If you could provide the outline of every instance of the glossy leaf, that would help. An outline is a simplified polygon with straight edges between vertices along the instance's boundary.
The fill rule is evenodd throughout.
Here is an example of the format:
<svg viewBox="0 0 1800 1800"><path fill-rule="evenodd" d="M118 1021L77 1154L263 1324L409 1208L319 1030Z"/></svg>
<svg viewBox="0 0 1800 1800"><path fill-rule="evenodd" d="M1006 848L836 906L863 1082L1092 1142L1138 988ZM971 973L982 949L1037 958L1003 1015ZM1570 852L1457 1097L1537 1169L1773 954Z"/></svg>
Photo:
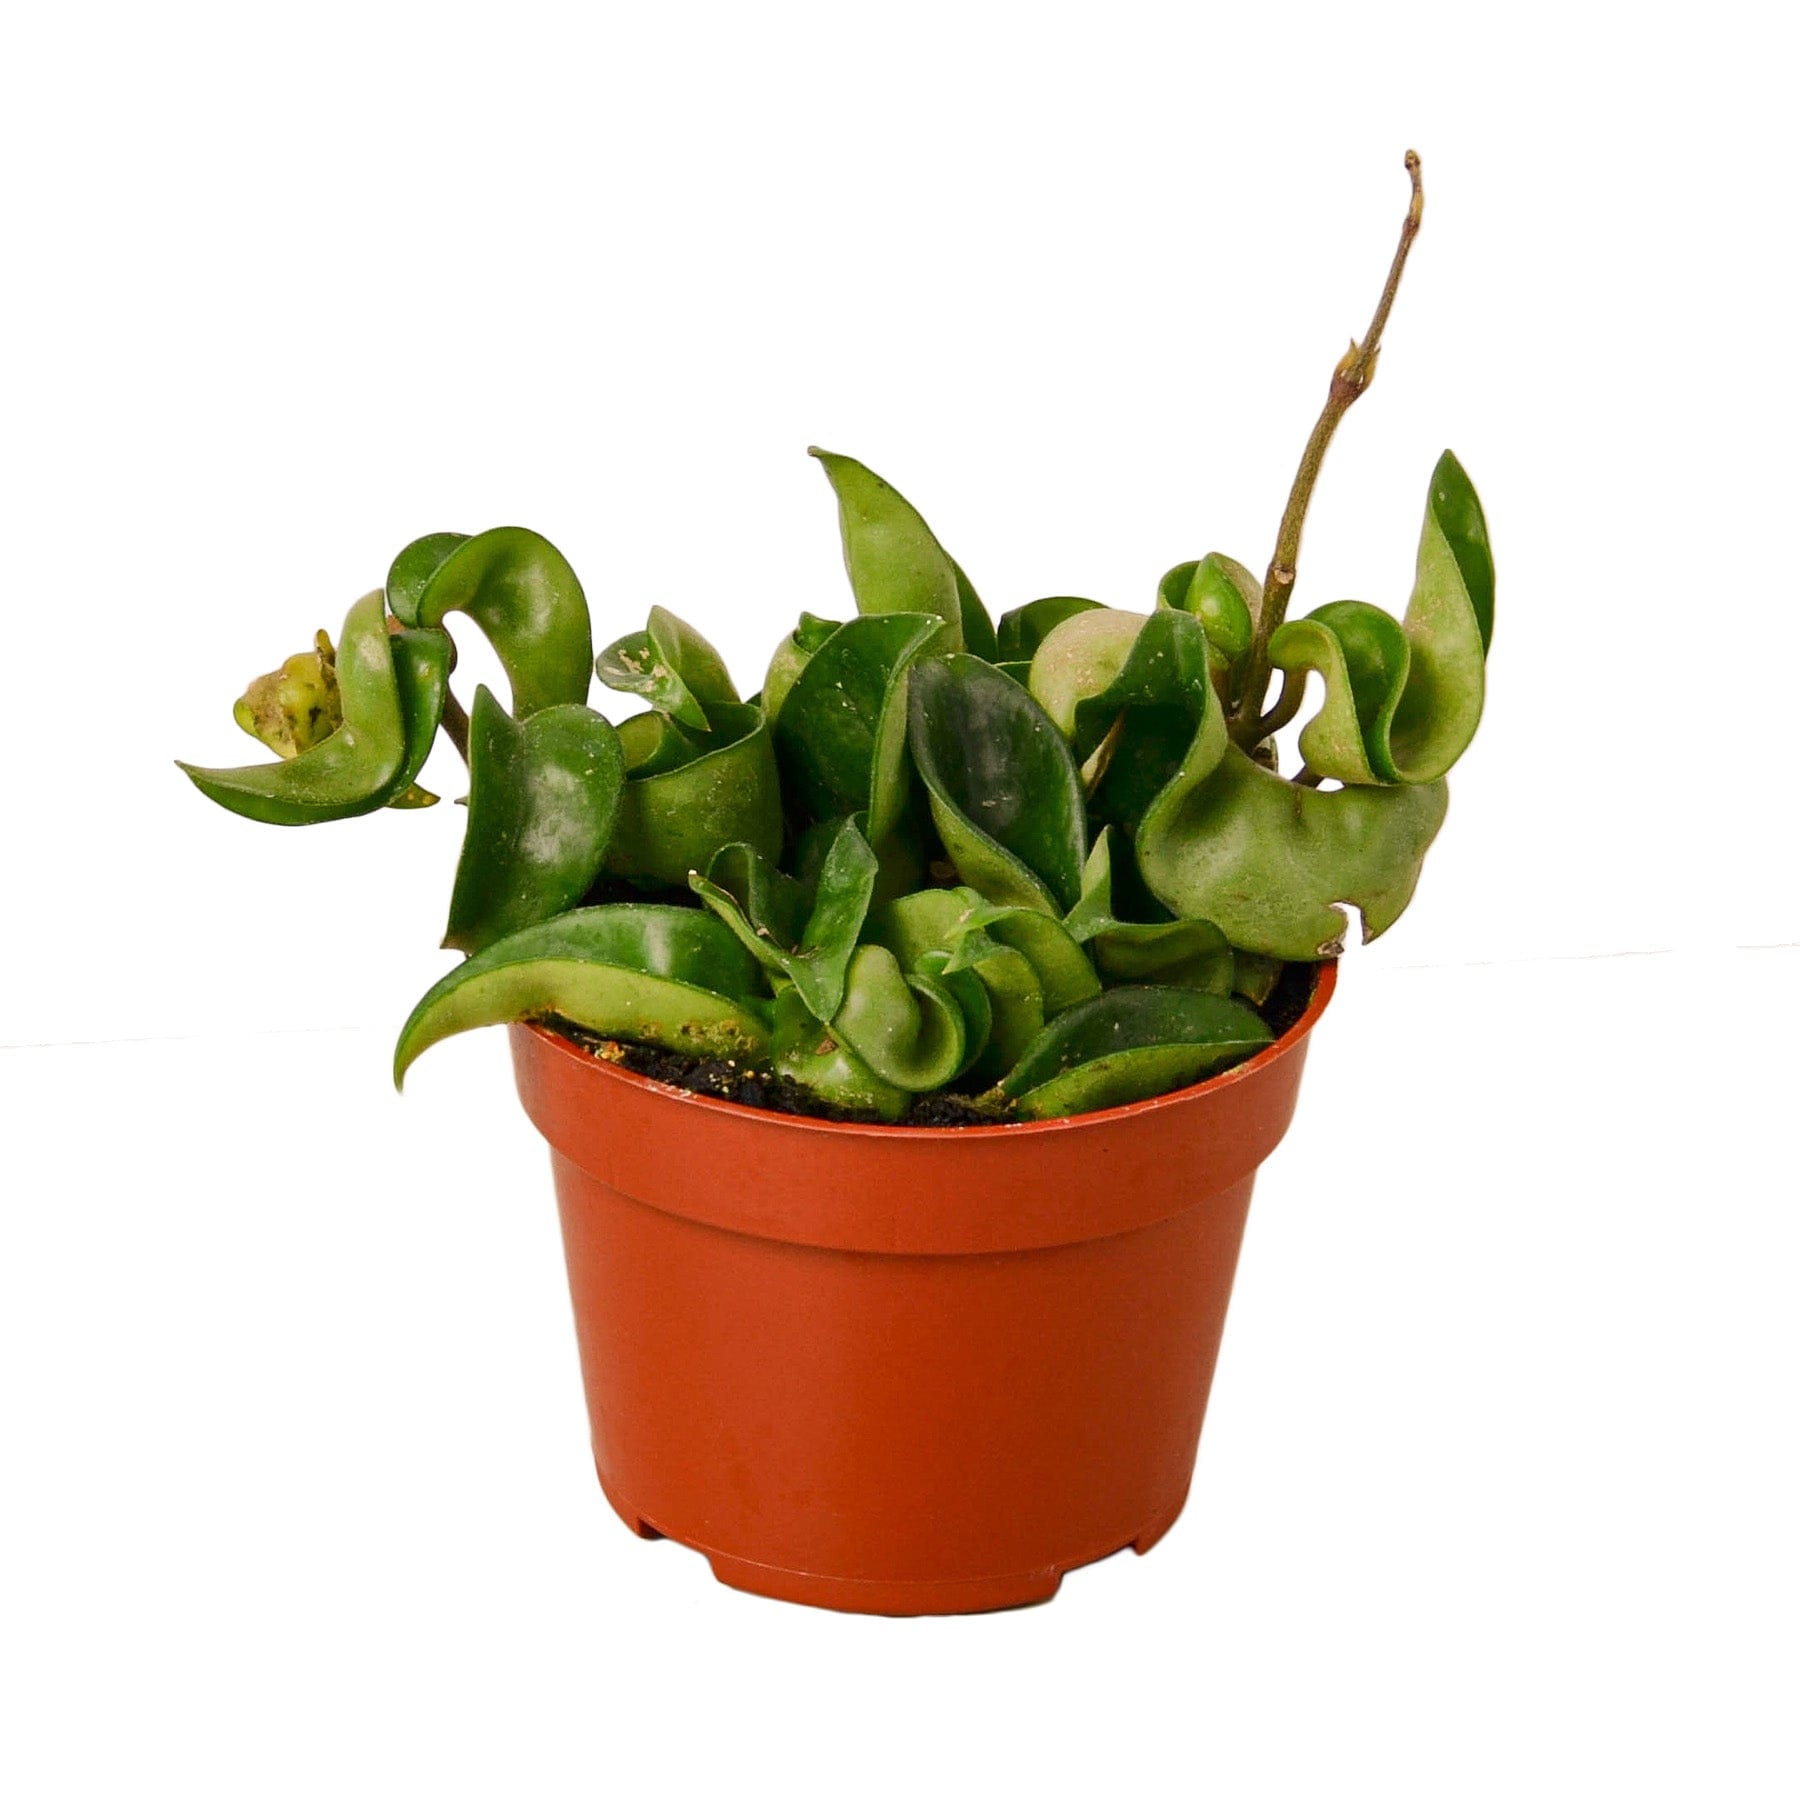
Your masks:
<svg viewBox="0 0 1800 1800"><path fill-rule="evenodd" d="M941 982L926 974L907 975L891 952L879 946L865 945L856 950L850 962L844 1003L832 1023L832 1032L880 1079L909 1092L928 1092L953 1080L970 1059L968 1026L956 996Z"/></svg>
<svg viewBox="0 0 1800 1800"><path fill-rule="evenodd" d="M1261 606L1261 583L1244 564L1215 551L1202 559L1178 565L1163 576L1158 589L1158 607L1183 611L1197 618L1205 631L1215 669L1230 669L1248 652Z"/></svg>
<svg viewBox="0 0 1800 1800"><path fill-rule="evenodd" d="M702 635L661 606L651 608L647 628L616 640L596 657L595 672L608 688L641 696L656 710L669 715L693 731L709 731L705 706L735 704L740 698L720 655Z"/></svg>
<svg viewBox="0 0 1800 1800"><path fill-rule="evenodd" d="M444 946L473 953L532 924L555 916L578 902L599 874L617 813L625 778L625 758L611 723L583 705L545 707L520 723L485 686L478 688L471 713L469 817L452 896Z"/></svg>
<svg viewBox="0 0 1800 1800"><path fill-rule="evenodd" d="M806 662L782 703L773 735L786 792L804 814L816 820L831 820L866 811L870 841L879 845L898 822L907 799L906 739L908 670L927 649L942 643L943 623L931 615L892 613L855 619L836 630Z"/></svg>
<svg viewBox="0 0 1800 1800"><path fill-rule="evenodd" d="M611 905L572 911L503 939L471 957L431 987L402 1028L393 1060L396 1087L423 1050L455 1033L494 1023L555 1017L600 1033L695 1055L762 1059L770 1046L769 1014L758 965L726 928L704 910L686 907Z"/></svg>
<svg viewBox="0 0 1800 1800"><path fill-rule="evenodd" d="M1029 662L1050 632L1068 618L1085 611L1104 610L1097 601L1071 596L1050 596L1004 613L997 627L997 661Z"/></svg>
<svg viewBox="0 0 1800 1800"><path fill-rule="evenodd" d="M1038 981L1046 1019L1100 993L1101 982L1086 952L1059 920L1031 907L987 904L975 909L956 945L951 968L978 968L991 943L1015 952L1027 961Z"/></svg>
<svg viewBox="0 0 1800 1800"><path fill-rule="evenodd" d="M868 912L878 871L878 861L853 819L840 825L820 870L810 907L804 888L747 845L728 845L713 859L708 876L690 875L689 885L764 966L790 980L816 1018L829 1022L843 1003L847 968Z"/></svg>
<svg viewBox="0 0 1800 1800"><path fill-rule="evenodd" d="M336 672L343 722L323 741L287 760L234 768L205 768L178 763L202 793L228 809L266 824L303 825L351 817L381 808L412 779L399 780L409 767L408 720L402 708L399 680L381 593L371 593L352 606L340 634ZM400 654L408 658L409 682L414 674L428 684L435 657L441 656L447 669L447 642L440 651L417 641ZM414 692L419 722L430 712L427 696ZM417 758L420 765L429 749L428 735Z"/></svg>
<svg viewBox="0 0 1800 1800"><path fill-rule="evenodd" d="M772 1051L772 1067L821 1099L852 1112L866 1112L893 1123L903 1115L912 1098L907 1091L881 1080L828 1026L820 1021L793 987L780 992L775 1000Z"/></svg>
<svg viewBox="0 0 1800 1800"><path fill-rule="evenodd" d="M1221 709L1211 709L1179 774L1151 803L1136 837L1137 864L1151 892L1179 917L1211 920L1235 948L1298 962L1334 955L1342 948L1345 920L1337 906L1349 904L1361 909L1366 939L1376 937L1402 913L1416 885L1422 860L1443 819L1448 797L1443 782L1387 788L1350 787L1327 791L1298 787L1255 763L1228 740Z"/></svg>
<svg viewBox="0 0 1800 1800"><path fill-rule="evenodd" d="M820 461L837 496L846 570L860 613L924 613L944 621L946 649L963 648L963 589L957 568L914 507L889 484L855 459L815 448L810 453Z"/></svg>
<svg viewBox="0 0 1800 1800"><path fill-rule="evenodd" d="M653 761L668 753L671 737L660 731L647 746L644 730L628 720L620 732L627 756L628 777L605 866L616 874L685 887L691 872L706 870L720 845L742 842L772 861L779 857L783 836L780 786L765 716L759 707L740 703L706 708L711 730L704 750L653 774L644 763L632 766L633 755L649 747Z"/></svg>
<svg viewBox="0 0 1800 1800"><path fill-rule="evenodd" d="M1249 1057L1273 1041L1271 1031L1254 1011L1234 1000L1185 988L1145 986L1117 988L1061 1015L1040 1034L1002 1084L1025 1118L1054 1117L1125 1104L1167 1092Z"/></svg>
<svg viewBox="0 0 1800 1800"><path fill-rule="evenodd" d="M910 737L913 759L925 783L940 837L963 882L994 902L1030 907L1058 917L1078 897L1087 844L1081 781L1067 745L1043 710L1008 677L975 657L960 655L918 662L911 675Z"/></svg>
<svg viewBox="0 0 1800 1800"><path fill-rule="evenodd" d="M1030 693L1067 739L1075 741L1077 705L1108 688L1121 672L1149 618L1145 615L1106 607L1079 612L1049 631L1031 660ZM1078 761L1092 750L1092 744L1084 750L1077 744Z"/></svg>
<svg viewBox="0 0 1800 1800"><path fill-rule="evenodd" d="M1130 922L1116 916L1113 897L1114 830L1110 826L1101 832L1085 867L1082 897L1064 922L1071 936L1085 947L1107 983L1149 983L1187 987L1222 995L1233 991L1234 956L1222 931L1208 920L1186 919L1155 923Z"/></svg>
<svg viewBox="0 0 1800 1800"><path fill-rule="evenodd" d="M803 613L794 631L784 638L771 659L760 694L760 702L773 729L788 695L807 663L840 627L839 622L819 618L809 613Z"/></svg>
<svg viewBox="0 0 1800 1800"><path fill-rule="evenodd" d="M452 610L472 617L493 645L510 683L513 713L521 719L549 705L585 702L592 676L593 652L587 604L575 572L557 549L537 533L519 527L503 527L468 537L452 533L432 534L405 547L390 568L387 585L388 602L396 616L409 626L440 626Z"/></svg>
<svg viewBox="0 0 1800 1800"><path fill-rule="evenodd" d="M1446 451L1434 472L1419 545L1415 583L1403 623L1366 602L1338 601L1282 626L1270 640L1270 662L1296 680L1315 669L1325 681L1325 703L1301 731L1300 748L1310 767L1320 775L1355 784L1435 782L1449 770L1475 734L1484 702L1486 652L1493 628L1493 569L1479 500L1456 459Z"/></svg>

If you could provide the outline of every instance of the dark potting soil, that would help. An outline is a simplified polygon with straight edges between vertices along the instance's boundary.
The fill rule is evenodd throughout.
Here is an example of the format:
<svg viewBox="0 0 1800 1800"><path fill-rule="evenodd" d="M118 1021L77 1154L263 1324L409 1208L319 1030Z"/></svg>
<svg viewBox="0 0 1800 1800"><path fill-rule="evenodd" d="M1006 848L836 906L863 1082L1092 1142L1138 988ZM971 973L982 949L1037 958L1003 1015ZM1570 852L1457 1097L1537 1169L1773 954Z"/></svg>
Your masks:
<svg viewBox="0 0 1800 1800"><path fill-rule="evenodd" d="M973 1095L948 1091L916 1096L898 1121L888 1121L873 1112L850 1109L829 1103L789 1077L747 1067L729 1059L695 1057L651 1046L616 1041L572 1024L551 1020L551 1028L600 1059L673 1087L766 1110L837 1122L902 1125L912 1127L957 1127L1006 1123L1011 1108ZM1316 968L1308 964L1287 964L1267 999L1256 1009L1278 1039L1303 1016L1313 992Z"/></svg>

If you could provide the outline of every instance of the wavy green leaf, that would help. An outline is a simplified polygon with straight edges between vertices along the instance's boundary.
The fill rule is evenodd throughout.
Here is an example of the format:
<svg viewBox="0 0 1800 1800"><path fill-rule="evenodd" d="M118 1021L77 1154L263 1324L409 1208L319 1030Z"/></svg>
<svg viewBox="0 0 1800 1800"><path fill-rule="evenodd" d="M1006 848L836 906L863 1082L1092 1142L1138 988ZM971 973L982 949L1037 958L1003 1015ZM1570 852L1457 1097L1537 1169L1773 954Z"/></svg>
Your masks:
<svg viewBox="0 0 1800 1800"><path fill-rule="evenodd" d="M1223 932L1209 921L1196 918L1146 924L1119 919L1114 910L1113 887L1114 829L1110 825L1100 834L1085 866L1082 896L1064 922L1071 936L1085 947L1107 983L1154 983L1228 995L1233 988L1234 957Z"/></svg>
<svg viewBox="0 0 1800 1800"><path fill-rule="evenodd" d="M351 817L381 808L408 785L430 749L430 735L423 731L428 718L435 732L432 691L435 672L435 709L442 709L442 672L448 668L448 643L412 633L402 649L387 631L382 594L365 595L349 611L340 634L336 668L342 723L326 738L290 759L233 768L207 768L177 763L201 791L226 809L267 824L304 825ZM403 707L398 666L405 663L410 713ZM409 744L409 726L421 736L420 744Z"/></svg>
<svg viewBox="0 0 1800 1800"><path fill-rule="evenodd" d="M790 980L810 1010L822 1022L831 1020L843 1002L847 968L868 912L878 872L878 861L853 819L839 826L820 870L811 904L803 887L746 844L726 845L713 859L707 876L689 875L689 885L764 966Z"/></svg>
<svg viewBox="0 0 1800 1800"><path fill-rule="evenodd" d="M908 672L919 657L942 640L943 622L931 615L892 613L858 618L840 627L809 657L784 698L773 733L786 793L813 820L833 820L858 812L867 812L869 841L880 845L899 821L907 800L906 737Z"/></svg>
<svg viewBox="0 0 1800 1800"><path fill-rule="evenodd" d="M850 961L844 1003L832 1023L832 1032L881 1080L909 1092L928 1092L953 1080L971 1061L969 1025L952 989L928 974L907 975L891 952L875 944L858 947Z"/></svg>
<svg viewBox="0 0 1800 1800"><path fill-rule="evenodd" d="M920 661L911 672L910 741L914 761L926 785L934 821L962 881L993 902L1030 907L1058 917L1078 897L1087 844L1081 781L1066 743L1040 707L1007 676L975 657L959 655Z"/></svg>
<svg viewBox="0 0 1800 1800"><path fill-rule="evenodd" d="M483 685L471 711L469 815L443 944L470 953L572 907L586 893L601 869L625 782L625 758L614 729L602 716L579 704L546 707L518 723Z"/></svg>
<svg viewBox="0 0 1800 1800"><path fill-rule="evenodd" d="M770 661L760 694L760 702L773 729L788 695L807 663L841 626L839 622L828 620L803 612L795 630L782 640Z"/></svg>
<svg viewBox="0 0 1800 1800"><path fill-rule="evenodd" d="M1042 983L1033 965L1022 953L991 936L976 924L977 917L996 913L974 889L923 889L895 899L871 912L865 931L866 940L891 951L905 973L935 973L960 995L959 980L974 976L985 989L988 1041L971 1066L976 1077L990 1081L1001 1076L1042 1026L1045 1015ZM1033 912L1024 916L1044 924L1044 915Z"/></svg>
<svg viewBox="0 0 1800 1800"><path fill-rule="evenodd" d="M1183 987L1119 987L1063 1014L1044 1029L1002 1084L1024 1118L1047 1118L1116 1106L1166 1093L1247 1058L1274 1041L1268 1027L1254 1011L1231 999Z"/></svg>
<svg viewBox="0 0 1800 1800"><path fill-rule="evenodd" d="M1331 792L1296 786L1256 763L1229 742L1221 709L1210 710L1177 777L1151 802L1135 839L1138 868L1151 892L1179 917L1211 920L1236 948L1293 962L1334 956L1342 946L1345 923L1339 905L1355 905L1362 913L1366 939L1378 936L1402 913L1416 885L1423 857L1442 822L1448 798L1443 782L1381 789L1349 786Z"/></svg>
<svg viewBox="0 0 1800 1800"><path fill-rule="evenodd" d="M696 1055L763 1059L770 1043L769 1010L758 965L723 925L705 911L688 907L611 905L577 910L525 929L475 954L433 986L415 1007L397 1041L394 1062L396 1087L420 1053L452 1034L495 1023L555 1017L600 1033Z"/></svg>
<svg viewBox="0 0 1800 1800"><path fill-rule="evenodd" d="M705 706L736 704L740 698L719 653L703 636L672 613L657 605L651 608L646 629L617 639L596 657L595 674L611 689L641 696L656 710L669 715L693 731L709 731Z"/></svg>
<svg viewBox="0 0 1800 1800"><path fill-rule="evenodd" d="M1100 993L1101 982L1087 953L1058 919L1029 906L983 904L970 915L953 951L951 969L979 968L991 946L1000 946L1025 958L1037 980L1046 1019Z"/></svg>
<svg viewBox="0 0 1800 1800"><path fill-rule="evenodd" d="M846 570L860 613L928 613L944 621L946 648L962 649L965 580L919 514L892 486L853 458L813 448L810 452L821 463L837 496Z"/></svg>
<svg viewBox="0 0 1800 1800"><path fill-rule="evenodd" d="M998 624L996 661L1029 662L1049 633L1068 618L1085 611L1104 610L1097 601L1071 596L1052 596L1037 600L1003 614Z"/></svg>
<svg viewBox="0 0 1800 1800"><path fill-rule="evenodd" d="M888 1122L898 1121L911 1101L908 1091L881 1080L828 1026L820 1021L795 989L790 987L778 994L774 1004L772 1067L824 1100L852 1112L869 1112Z"/></svg>
<svg viewBox="0 0 1800 1800"><path fill-rule="evenodd" d="M1447 451L1435 468L1419 545L1414 589L1403 622L1362 601L1333 602L1282 626L1270 640L1270 661L1295 681L1316 670L1324 680L1325 702L1301 732L1300 748L1309 766L1320 775L1355 785L1434 782L1443 776L1467 747L1478 725L1484 701L1486 652L1493 627L1493 569L1480 502L1457 460Z"/></svg>
<svg viewBox="0 0 1800 1800"><path fill-rule="evenodd" d="M619 728L629 773L605 866L616 874L684 887L691 872L706 870L720 845L742 842L772 861L778 858L784 840L780 785L766 719L759 706L740 703L707 707L710 730L704 749L668 766L673 734L683 730L671 721L667 730L643 728L630 719ZM649 761L633 763L639 752L648 752Z"/></svg>
<svg viewBox="0 0 1800 1800"><path fill-rule="evenodd" d="M564 556L547 540L527 528L501 527L472 536L441 532L414 541L399 553L389 571L386 596L395 616L408 626L441 626L450 611L462 611L475 621L495 649L511 687L513 713L521 719L549 705L585 702L592 674L593 652L587 604L579 582Z"/></svg>
<svg viewBox="0 0 1800 1800"><path fill-rule="evenodd" d="M1215 551L1200 560L1179 564L1164 576L1158 586L1158 607L1183 611L1197 617L1205 631L1215 670L1229 670L1248 652L1261 606L1261 583L1244 564Z"/></svg>

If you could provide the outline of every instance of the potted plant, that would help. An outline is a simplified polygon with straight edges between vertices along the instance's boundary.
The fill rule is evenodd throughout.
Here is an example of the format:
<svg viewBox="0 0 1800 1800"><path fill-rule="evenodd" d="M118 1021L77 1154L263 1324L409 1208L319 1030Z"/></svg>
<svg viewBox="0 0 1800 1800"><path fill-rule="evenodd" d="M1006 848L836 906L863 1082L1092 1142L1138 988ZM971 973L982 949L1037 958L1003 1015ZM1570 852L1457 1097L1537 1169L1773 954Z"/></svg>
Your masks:
<svg viewBox="0 0 1800 1800"><path fill-rule="evenodd" d="M208 796L248 818L295 825L432 802L417 780L440 730L468 764L468 819L443 941L465 959L427 991L399 1034L395 1081L437 1040L478 1025L509 1023L519 1092L551 1149L600 1482L628 1525L704 1549L722 1579L760 1593L874 1612L969 1611L1049 1596L1066 1569L1161 1535L1184 1503L1254 1174L1291 1117L1309 1032L1329 1000L1348 905L1373 938L1405 909L1446 808L1445 777L1479 722L1494 584L1481 505L1452 455L1434 468L1405 617L1349 600L1287 618L1307 504L1335 426L1368 385L1423 202L1415 156L1410 207L1373 324L1338 366L1294 483L1266 579L1218 552L1172 567L1144 613L1057 595L990 617L965 573L900 493L853 458L815 451L836 496L855 616L799 618L748 700L701 633L663 608L595 656L582 586L550 542L522 528L418 538L329 638L250 685L236 715L280 760L187 773ZM481 687L466 715L450 692L453 613L487 635L508 677L509 704ZM1291 778L1278 769L1273 734L1297 718L1309 673L1324 687ZM593 675L644 705L616 726L587 704Z"/></svg>

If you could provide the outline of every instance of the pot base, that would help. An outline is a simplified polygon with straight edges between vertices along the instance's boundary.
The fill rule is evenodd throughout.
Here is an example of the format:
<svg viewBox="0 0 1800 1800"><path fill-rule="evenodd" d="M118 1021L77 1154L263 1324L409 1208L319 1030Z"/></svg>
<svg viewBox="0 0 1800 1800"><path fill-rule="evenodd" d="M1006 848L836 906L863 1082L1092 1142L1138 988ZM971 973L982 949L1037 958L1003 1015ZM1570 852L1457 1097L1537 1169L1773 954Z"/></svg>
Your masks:
<svg viewBox="0 0 1800 1800"><path fill-rule="evenodd" d="M998 1576L945 1580L897 1580L844 1578L776 1567L734 1556L661 1530L612 1490L603 1477L598 1482L611 1509L636 1536L648 1540L667 1538L706 1557L719 1583L747 1593L837 1611L898 1617L981 1613L1045 1603L1056 1596L1064 1575L1130 1549L1142 1556L1169 1532L1187 1503L1186 1490L1127 1541L1073 1557L1051 1567Z"/></svg>

